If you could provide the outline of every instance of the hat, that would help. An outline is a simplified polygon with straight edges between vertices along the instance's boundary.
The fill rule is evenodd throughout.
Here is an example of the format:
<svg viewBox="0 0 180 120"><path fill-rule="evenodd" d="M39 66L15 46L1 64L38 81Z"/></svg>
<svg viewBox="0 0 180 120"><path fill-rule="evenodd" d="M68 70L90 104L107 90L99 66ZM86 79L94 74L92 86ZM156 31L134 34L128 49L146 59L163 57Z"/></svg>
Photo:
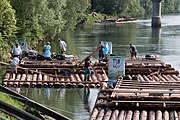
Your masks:
<svg viewBox="0 0 180 120"><path fill-rule="evenodd" d="M48 46L50 43L51 42L47 42Z"/></svg>

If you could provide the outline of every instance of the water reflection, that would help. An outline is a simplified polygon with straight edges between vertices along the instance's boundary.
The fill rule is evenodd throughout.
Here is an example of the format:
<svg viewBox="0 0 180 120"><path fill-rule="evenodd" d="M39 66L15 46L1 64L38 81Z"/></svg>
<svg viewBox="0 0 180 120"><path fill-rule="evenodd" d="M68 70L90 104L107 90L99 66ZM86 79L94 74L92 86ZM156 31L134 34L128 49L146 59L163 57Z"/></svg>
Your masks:
<svg viewBox="0 0 180 120"><path fill-rule="evenodd" d="M84 88L83 97L84 104L84 108L87 109L88 112L90 112L89 102L89 98L90 92L89 88Z"/></svg>
<svg viewBox="0 0 180 120"><path fill-rule="evenodd" d="M50 108L74 120L83 120L89 119L90 114L93 109L97 95L98 91L97 89L91 89L87 88L79 89L67 89L61 88L63 89L44 88L39 89L35 88L21 88L19 93L35 101L36 101L45 106ZM14 87L13 89L15 90Z"/></svg>
<svg viewBox="0 0 180 120"><path fill-rule="evenodd" d="M46 100L49 100L50 96L50 88L43 88L44 94Z"/></svg>

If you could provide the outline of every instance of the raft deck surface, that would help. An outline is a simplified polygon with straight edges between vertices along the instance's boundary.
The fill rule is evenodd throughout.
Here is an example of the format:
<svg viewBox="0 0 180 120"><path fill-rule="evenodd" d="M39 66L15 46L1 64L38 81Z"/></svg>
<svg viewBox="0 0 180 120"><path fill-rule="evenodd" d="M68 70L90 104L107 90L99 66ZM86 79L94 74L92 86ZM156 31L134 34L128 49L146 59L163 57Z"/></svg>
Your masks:
<svg viewBox="0 0 180 120"><path fill-rule="evenodd" d="M126 74L122 79L118 79L113 89L105 89L100 91L97 98L95 105L90 117L90 120L104 119L109 120L127 119L132 120L148 120L171 119L175 119L180 118L180 79L179 71L177 71L169 65L161 61L153 60L126 60Z"/></svg>
<svg viewBox="0 0 180 120"><path fill-rule="evenodd" d="M150 81L143 81L143 79L139 77L136 78L138 79L118 79L117 84L116 84L114 89L105 89L100 91L97 98L94 108L90 117L90 120L104 119L109 120L127 119L127 118L131 120L143 119L148 120L155 119L153 120L166 119L175 119L178 117L180 118L180 84L180 79L179 75L171 75L171 79L166 78L168 76L164 75L166 76L158 76L162 79L161 77L163 77L167 79L169 81L164 81L164 82L156 80L152 77L149 78Z"/></svg>
<svg viewBox="0 0 180 120"><path fill-rule="evenodd" d="M107 82L108 80L107 76L108 72L108 68L107 64L103 63L99 64L99 63L94 64L91 70L92 74L90 78L90 81L84 81L84 75L83 64L79 66L78 67L76 62L69 62L65 60L63 62L59 60L43 61L33 61L25 60L20 66L18 70L18 74L16 76L15 74L11 74L9 69L8 68L4 77L3 84L3 85L7 86L22 87L22 86L27 87L53 87L57 88L62 87L78 87L80 88L85 87L98 88L103 86L107 86ZM144 77L143 75L165 75L172 74L177 75L180 73L177 71L169 65L159 60L137 60L125 59L126 63L132 63L130 64L125 64L126 70L125 69L126 75L130 75L133 77ZM143 79L145 80L143 81L147 81L147 77ZM150 64L143 64L145 63L152 63Z"/></svg>

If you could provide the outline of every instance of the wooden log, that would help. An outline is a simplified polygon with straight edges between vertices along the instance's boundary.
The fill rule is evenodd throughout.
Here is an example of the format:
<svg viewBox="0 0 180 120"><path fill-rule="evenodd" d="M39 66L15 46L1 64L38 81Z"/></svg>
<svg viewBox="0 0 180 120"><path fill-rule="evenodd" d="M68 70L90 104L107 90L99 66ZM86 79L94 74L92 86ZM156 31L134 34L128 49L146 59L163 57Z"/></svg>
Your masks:
<svg viewBox="0 0 180 120"><path fill-rule="evenodd" d="M160 82L159 78L157 77L155 76L157 75L152 75L152 77L156 82Z"/></svg>
<svg viewBox="0 0 180 120"><path fill-rule="evenodd" d="M49 76L45 75L43 75L43 87L46 88L48 87L48 85L47 81L49 80Z"/></svg>
<svg viewBox="0 0 180 120"><path fill-rule="evenodd" d="M127 111L126 119L124 120L131 120L132 118L133 112L130 110Z"/></svg>
<svg viewBox="0 0 180 120"><path fill-rule="evenodd" d="M75 65L71 64L37 64L39 65L35 64L22 64L19 66L26 68L75 68Z"/></svg>
<svg viewBox="0 0 180 120"><path fill-rule="evenodd" d="M147 111L143 110L140 115L140 120L147 120Z"/></svg>
<svg viewBox="0 0 180 120"><path fill-rule="evenodd" d="M101 75L100 74L96 74L97 79L101 85L102 87L107 88L107 83L103 81L103 79Z"/></svg>
<svg viewBox="0 0 180 120"><path fill-rule="evenodd" d="M142 75L144 79L144 80L149 82L150 81L148 77L146 75Z"/></svg>
<svg viewBox="0 0 180 120"><path fill-rule="evenodd" d="M26 74L22 74L19 84L19 87L22 87L24 82L20 82L22 81L25 81L26 79Z"/></svg>
<svg viewBox="0 0 180 120"><path fill-rule="evenodd" d="M79 74L75 74L76 79L78 82L82 82L82 80L80 78ZM76 86L79 88L83 88L84 86L84 84L80 83Z"/></svg>
<svg viewBox="0 0 180 120"><path fill-rule="evenodd" d="M14 73L9 76L11 76L9 80L13 81L14 79L15 81L16 74ZM13 82L8 82L8 86L7 84L8 87L13 87Z"/></svg>
<svg viewBox="0 0 180 120"><path fill-rule="evenodd" d="M33 88L36 86L37 76L37 74L33 74L32 78L33 82L32 81L30 86Z"/></svg>
<svg viewBox="0 0 180 120"><path fill-rule="evenodd" d="M170 76L172 75L167 75L168 78L173 82L178 82L172 77Z"/></svg>
<svg viewBox="0 0 180 120"><path fill-rule="evenodd" d="M68 80L64 77L63 77L59 79L60 83L60 88L65 88L66 86L65 81L66 81Z"/></svg>
<svg viewBox="0 0 180 120"><path fill-rule="evenodd" d="M163 119L162 115L162 111L160 110L159 109L156 113L156 120L162 120Z"/></svg>
<svg viewBox="0 0 180 120"><path fill-rule="evenodd" d="M94 108L91 115L90 120L96 120L97 114L98 116L99 110L96 108Z"/></svg>
<svg viewBox="0 0 180 120"><path fill-rule="evenodd" d="M164 79L168 82L173 82L166 76L168 75L162 75Z"/></svg>
<svg viewBox="0 0 180 120"><path fill-rule="evenodd" d="M2 84L3 86L7 86L8 84L9 83L4 81L8 81L10 78L10 73L5 73L4 78L4 80Z"/></svg>
<svg viewBox="0 0 180 120"><path fill-rule="evenodd" d="M60 84L59 81L64 81L64 78L54 78L55 80L54 84L54 88L59 89L60 88L64 88L65 86L65 84L63 83Z"/></svg>
<svg viewBox="0 0 180 120"><path fill-rule="evenodd" d="M172 75L172 78L176 80L178 82L180 82L180 78L176 75Z"/></svg>
<svg viewBox="0 0 180 120"><path fill-rule="evenodd" d="M32 77L32 75L30 74L28 74L26 80L27 81L23 83L23 87L27 88L30 87L30 82L28 81L31 81Z"/></svg>
<svg viewBox="0 0 180 120"><path fill-rule="evenodd" d="M53 77L49 77L49 81L51 82L48 83L48 87L50 88L54 87L53 86L54 81L53 83L54 79Z"/></svg>
<svg viewBox="0 0 180 120"><path fill-rule="evenodd" d="M112 110L108 109L105 114L103 120L109 120L111 116L112 112Z"/></svg>
<svg viewBox="0 0 180 120"><path fill-rule="evenodd" d="M124 110L121 110L120 112L117 120L125 120L125 114L126 114Z"/></svg>
<svg viewBox="0 0 180 120"><path fill-rule="evenodd" d="M179 73L179 71L175 70L167 70L161 73L164 74L174 74L178 75Z"/></svg>
<svg viewBox="0 0 180 120"><path fill-rule="evenodd" d="M160 75L158 75L158 78L163 82L167 82L166 79L165 79Z"/></svg>
<svg viewBox="0 0 180 120"><path fill-rule="evenodd" d="M76 78L73 73L72 75L71 73L70 77L70 81L75 82L77 82ZM72 88L76 88L76 83L72 83Z"/></svg>
<svg viewBox="0 0 180 120"><path fill-rule="evenodd" d="M20 81L21 75L22 74L18 74L15 80L18 81ZM18 83L20 82L14 82L13 85L13 87L18 87Z"/></svg>
<svg viewBox="0 0 180 120"><path fill-rule="evenodd" d="M107 87L108 77L104 71L104 74L101 75L102 79L101 84L106 88ZM105 81L105 82L104 83L104 81Z"/></svg>
<svg viewBox="0 0 180 120"><path fill-rule="evenodd" d="M149 113L148 118L148 120L155 120L155 112L151 110Z"/></svg>
<svg viewBox="0 0 180 120"><path fill-rule="evenodd" d="M87 79L88 79L87 77L86 80L85 80L85 75L84 74L80 74L81 81L88 81ZM87 88L89 85L88 83L84 83L84 87L86 87ZM89 76L90 77L90 76ZM89 78L90 79L90 78Z"/></svg>
<svg viewBox="0 0 180 120"><path fill-rule="evenodd" d="M143 77L139 74L138 75L138 81L143 82L145 81Z"/></svg>
<svg viewBox="0 0 180 120"><path fill-rule="evenodd" d="M41 72L38 76L38 78L36 86L37 88L41 88L42 86L42 82L38 82L41 81L42 81L43 77L42 79L42 75Z"/></svg>
<svg viewBox="0 0 180 120"><path fill-rule="evenodd" d="M155 81L152 76L148 75L148 77L150 81L148 82L155 82Z"/></svg>
<svg viewBox="0 0 180 120"><path fill-rule="evenodd" d="M133 116L132 120L139 120L140 118L140 114L139 110L135 110Z"/></svg>
<svg viewBox="0 0 180 120"><path fill-rule="evenodd" d="M180 74L179 74L176 76L180 78Z"/></svg>
<svg viewBox="0 0 180 120"><path fill-rule="evenodd" d="M98 78L94 75L96 74L92 74L92 80L95 82L100 82L96 79ZM99 84L100 83L96 84L96 88L100 88L102 86Z"/></svg>
<svg viewBox="0 0 180 120"><path fill-rule="evenodd" d="M175 116L174 120L180 120L178 118L178 114L176 110L174 112L174 116Z"/></svg>
<svg viewBox="0 0 180 120"><path fill-rule="evenodd" d="M66 83L66 88L71 88L72 87L72 83L70 83L70 79L69 78L65 78L65 81L69 81Z"/></svg>
<svg viewBox="0 0 180 120"><path fill-rule="evenodd" d="M163 120L169 120L169 112L168 111L164 111L163 116Z"/></svg>
<svg viewBox="0 0 180 120"><path fill-rule="evenodd" d="M177 111L178 119L180 120L180 111Z"/></svg>
<svg viewBox="0 0 180 120"><path fill-rule="evenodd" d="M94 120L102 120L104 116L105 112L104 108L102 108L97 116L98 117Z"/></svg>
<svg viewBox="0 0 180 120"><path fill-rule="evenodd" d="M111 120L117 120L118 118L119 110L114 110L110 119Z"/></svg>

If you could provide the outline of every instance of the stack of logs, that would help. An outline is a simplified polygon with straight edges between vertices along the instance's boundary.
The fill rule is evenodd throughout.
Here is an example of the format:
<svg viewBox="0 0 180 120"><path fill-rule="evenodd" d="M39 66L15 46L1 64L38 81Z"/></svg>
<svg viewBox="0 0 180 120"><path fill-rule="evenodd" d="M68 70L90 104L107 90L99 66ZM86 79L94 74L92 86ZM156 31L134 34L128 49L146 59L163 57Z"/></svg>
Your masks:
<svg viewBox="0 0 180 120"><path fill-rule="evenodd" d="M95 105L90 117L90 120L176 120L180 119L180 90L179 91L180 85L180 76L178 71L171 67L171 65L165 64L161 61L138 61L130 60L126 62L125 70L126 74L122 79L118 79L115 85L114 84L114 89L105 89L100 91L97 98Z"/></svg>
<svg viewBox="0 0 180 120"><path fill-rule="evenodd" d="M176 95L176 97L164 96L158 96L157 91L156 90L156 95L148 96L138 96L137 94L133 96L133 95L130 96L126 94L125 95L119 94L117 93L121 93L124 92L120 89L115 88L117 89L109 89L101 90L98 95L96 102L96 103L90 117L90 120L176 120L180 119L180 99L179 94L180 96L180 90Z"/></svg>
<svg viewBox="0 0 180 120"><path fill-rule="evenodd" d="M52 88L50 87L59 88L81 88L85 87L94 88L99 88L103 86L107 86L107 81L108 79L106 74L102 67L94 66L93 66L89 81L85 81L84 79L84 75L83 66L78 66L78 67L73 64L69 64L65 63L62 64L50 62L45 62L47 63L41 62L36 63L34 62L26 62L26 64L21 64L18 68L18 74L13 73L13 75L10 71L10 67L9 70L8 68L4 76L3 84L4 86L13 87L37 87L35 88L47 87Z"/></svg>

